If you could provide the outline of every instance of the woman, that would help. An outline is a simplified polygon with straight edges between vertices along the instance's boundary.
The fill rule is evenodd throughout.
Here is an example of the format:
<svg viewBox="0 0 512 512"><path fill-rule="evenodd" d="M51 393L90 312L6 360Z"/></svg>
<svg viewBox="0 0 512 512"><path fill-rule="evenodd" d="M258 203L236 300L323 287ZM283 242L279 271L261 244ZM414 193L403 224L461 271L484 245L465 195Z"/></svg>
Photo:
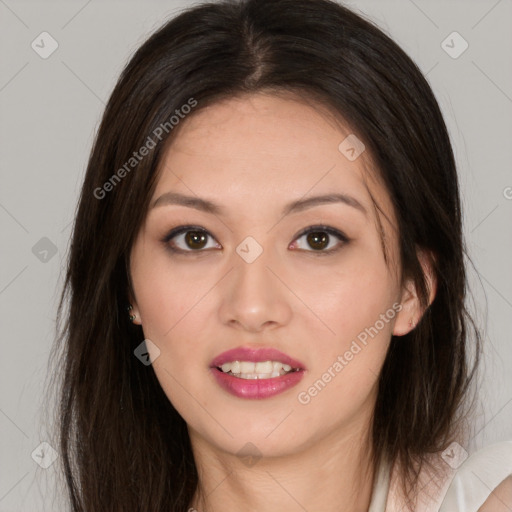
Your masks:
<svg viewBox="0 0 512 512"><path fill-rule="evenodd" d="M474 457L465 461L471 384L478 360L480 337L464 305L466 286L459 192L455 163L445 124L432 91L414 63L382 31L345 8L328 0L244 0L213 3L191 8L166 24L144 43L125 68L108 103L91 155L76 217L63 303L70 303L63 332L66 361L61 390L60 445L72 510L317 510L439 510L441 506L462 507L455 477L476 466ZM476 511L509 473L510 444L503 443L491 467L499 467L490 489L470 505ZM501 499L507 491L506 482L495 492Z"/></svg>

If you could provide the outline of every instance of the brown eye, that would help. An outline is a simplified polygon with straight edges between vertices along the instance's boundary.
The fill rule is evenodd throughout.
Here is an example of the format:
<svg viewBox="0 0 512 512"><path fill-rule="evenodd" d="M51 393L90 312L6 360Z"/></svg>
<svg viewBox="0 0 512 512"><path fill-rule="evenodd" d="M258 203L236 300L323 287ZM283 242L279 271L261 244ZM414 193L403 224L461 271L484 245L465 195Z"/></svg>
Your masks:
<svg viewBox="0 0 512 512"><path fill-rule="evenodd" d="M194 249L200 249L204 248L207 240L207 236L204 232L196 231L188 231L185 235L185 242L189 248Z"/></svg>
<svg viewBox="0 0 512 512"><path fill-rule="evenodd" d="M307 236L307 241L310 246L315 250L323 250L328 244L329 240L329 236L326 232L310 232Z"/></svg>
<svg viewBox="0 0 512 512"><path fill-rule="evenodd" d="M164 244L172 251L177 252L186 252L190 253L195 252L203 252L207 249L218 248L223 248L215 240L209 232L203 229L199 229L192 226L183 226L173 229L163 240Z"/></svg>
<svg viewBox="0 0 512 512"><path fill-rule="evenodd" d="M335 252L350 241L348 237L338 230L327 226L312 226L299 234L292 244L292 249L300 249L309 252L315 252L319 255L329 254ZM306 238L306 243L300 242L302 238Z"/></svg>

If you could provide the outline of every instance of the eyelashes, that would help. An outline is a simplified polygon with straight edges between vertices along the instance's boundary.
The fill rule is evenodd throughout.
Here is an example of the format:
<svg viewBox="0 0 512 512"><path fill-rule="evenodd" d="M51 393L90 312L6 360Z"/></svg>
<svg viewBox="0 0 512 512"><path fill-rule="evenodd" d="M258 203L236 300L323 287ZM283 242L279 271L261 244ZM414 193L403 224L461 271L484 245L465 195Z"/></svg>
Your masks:
<svg viewBox="0 0 512 512"><path fill-rule="evenodd" d="M214 249L222 249L222 247L208 231L200 226L192 225L174 227L161 241L171 253L188 254L193 254L202 253ZM310 248L298 247L294 247L294 250L298 250L310 253L320 256L325 256L335 253L351 241L344 233L333 227L324 225L314 225L303 230L296 235L289 247L296 245L296 242L306 236L305 246ZM339 241L334 247L328 247L332 245L333 238ZM327 248L323 246L327 241ZM209 241L213 241L212 245Z"/></svg>
<svg viewBox="0 0 512 512"><path fill-rule="evenodd" d="M198 240L202 241L208 238L215 240L213 236L205 229L199 226L180 226L170 231L164 238L163 241L172 252L179 252L183 253L192 252L204 252L204 247L193 249L185 249L177 247L169 242L177 238L187 234L193 233L194 237L188 237L187 241L191 241L196 244Z"/></svg>

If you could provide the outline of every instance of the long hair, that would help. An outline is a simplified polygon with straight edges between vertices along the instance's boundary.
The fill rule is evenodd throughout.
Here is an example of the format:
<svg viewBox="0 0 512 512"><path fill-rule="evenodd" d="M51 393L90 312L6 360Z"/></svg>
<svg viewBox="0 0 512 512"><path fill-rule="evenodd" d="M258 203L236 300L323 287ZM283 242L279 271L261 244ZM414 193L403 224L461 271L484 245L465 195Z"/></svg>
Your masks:
<svg viewBox="0 0 512 512"><path fill-rule="evenodd" d="M396 215L402 277L413 278L426 311L417 327L405 336L393 338L382 370L372 425L372 454L376 466L384 459L400 462L404 478L413 491L418 469L428 454L442 449L459 434L479 351L480 336L465 306L467 285L457 172L449 137L438 104L427 82L413 61L375 25L331 0L228 0L196 5L167 22L140 47L127 64L110 96L90 155L75 220L64 287L58 312L59 334L55 347L59 377L58 444L72 511L110 510L183 511L188 507L199 482L186 425L164 393L151 366L143 365L133 354L144 338L141 327L130 324L126 308L130 289L129 252L146 215L164 148L171 143L187 116L223 98L263 91L292 92L307 100L316 100L345 122L364 143L392 201ZM431 252L437 284L436 300L428 307L428 288L417 254L418 247Z"/></svg>

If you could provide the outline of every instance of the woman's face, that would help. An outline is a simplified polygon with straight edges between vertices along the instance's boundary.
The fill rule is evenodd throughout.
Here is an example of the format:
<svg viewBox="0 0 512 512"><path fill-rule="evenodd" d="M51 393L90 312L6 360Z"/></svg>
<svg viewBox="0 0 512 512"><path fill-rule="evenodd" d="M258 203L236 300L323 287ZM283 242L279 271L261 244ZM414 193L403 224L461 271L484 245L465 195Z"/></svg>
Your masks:
<svg viewBox="0 0 512 512"><path fill-rule="evenodd" d="M155 373L166 395L188 424L192 440L200 440L228 453L236 453L250 442L259 454L278 456L297 452L325 440L366 431L376 396L376 384L392 333L404 334L409 318L405 309L399 313L402 296L399 285L398 250L392 206L384 187L363 173L364 152L342 131L313 105L259 93L218 103L182 121L180 132L165 154L149 211L131 252L134 311L148 341ZM381 220L390 258L389 268L384 259L377 218L370 192L382 211ZM169 237L170 232L181 226L190 226L187 231ZM236 348L250 349L242 354L221 354ZM290 369L286 362L301 370L280 375ZM281 353L260 352L256 349L275 349ZM332 201L312 199L320 196L331 196ZM229 362L246 361L241 367ZM254 361L272 362L254 366Z"/></svg>

